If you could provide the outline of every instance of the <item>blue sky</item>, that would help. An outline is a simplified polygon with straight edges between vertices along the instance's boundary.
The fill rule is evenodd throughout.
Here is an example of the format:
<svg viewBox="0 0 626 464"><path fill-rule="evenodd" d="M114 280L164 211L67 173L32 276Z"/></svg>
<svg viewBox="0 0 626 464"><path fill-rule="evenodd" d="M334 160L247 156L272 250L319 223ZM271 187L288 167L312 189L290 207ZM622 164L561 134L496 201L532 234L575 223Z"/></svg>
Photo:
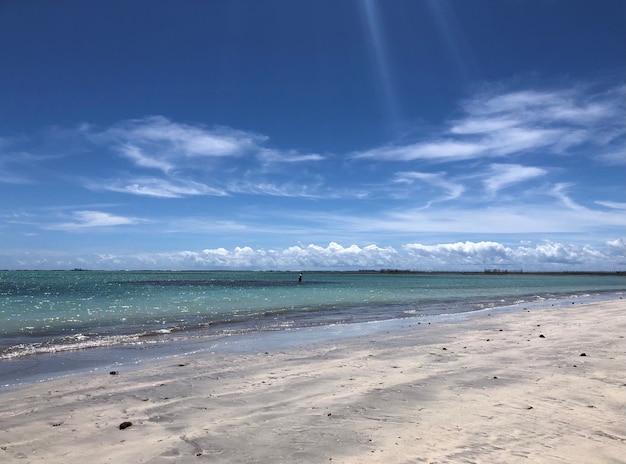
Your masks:
<svg viewBox="0 0 626 464"><path fill-rule="evenodd" d="M621 0L327 1L63 1L0 1L0 268L187 269L360 269L481 270L487 268L538 270L626 269L625 121L626 111L626 3Z"/></svg>

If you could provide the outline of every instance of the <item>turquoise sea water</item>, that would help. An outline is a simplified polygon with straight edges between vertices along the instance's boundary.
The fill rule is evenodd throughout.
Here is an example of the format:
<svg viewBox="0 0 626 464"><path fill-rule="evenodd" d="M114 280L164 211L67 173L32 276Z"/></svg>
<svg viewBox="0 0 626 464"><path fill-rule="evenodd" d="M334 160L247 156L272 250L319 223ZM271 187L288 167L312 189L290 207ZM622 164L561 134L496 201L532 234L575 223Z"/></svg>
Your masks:
<svg viewBox="0 0 626 464"><path fill-rule="evenodd" d="M263 332L281 332L319 326L347 326L351 324L402 318L420 318L444 314L449 315L486 308L553 299L612 294L626 292L626 277L613 275L434 274L332 273L317 272L305 273L300 284L297 272L225 272L217 271L193 272L0 271L0 377L5 362L28 359L41 359L46 355L125 346L141 347L236 334L241 335Z"/></svg>

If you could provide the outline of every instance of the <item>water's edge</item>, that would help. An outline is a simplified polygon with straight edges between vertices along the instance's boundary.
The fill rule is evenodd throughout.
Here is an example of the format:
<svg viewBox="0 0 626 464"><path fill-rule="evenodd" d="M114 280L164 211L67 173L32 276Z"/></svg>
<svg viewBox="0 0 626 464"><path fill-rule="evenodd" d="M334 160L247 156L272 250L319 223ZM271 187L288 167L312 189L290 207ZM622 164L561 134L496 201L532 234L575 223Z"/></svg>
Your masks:
<svg viewBox="0 0 626 464"><path fill-rule="evenodd" d="M107 373L121 369L137 369L156 361L193 354L232 353L255 353L299 348L348 338L374 334L383 331L392 331L415 324L452 323L470 318L524 309L551 308L561 308L568 305L617 300L623 299L624 291L581 295L562 296L552 299L539 298L534 301L525 301L512 304L495 305L492 301L482 309L426 315L411 315L381 320L372 320L347 323L343 322L304 327L289 327L234 333L220 333L201 331L187 337L155 337L148 341L85 349L80 349L0 360L0 393L20 385L47 381L64 377L97 372Z"/></svg>

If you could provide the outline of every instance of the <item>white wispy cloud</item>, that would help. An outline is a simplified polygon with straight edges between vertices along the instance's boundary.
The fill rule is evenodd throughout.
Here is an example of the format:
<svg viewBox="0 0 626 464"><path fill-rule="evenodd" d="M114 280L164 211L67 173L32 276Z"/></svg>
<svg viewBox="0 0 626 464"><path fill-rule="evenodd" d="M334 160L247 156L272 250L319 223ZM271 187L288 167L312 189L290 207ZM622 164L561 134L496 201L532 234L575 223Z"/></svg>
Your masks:
<svg viewBox="0 0 626 464"><path fill-rule="evenodd" d="M207 128L200 125L193 125L174 122L162 116L151 116L146 118L123 121L103 132L92 134L93 139L111 141L122 146L136 146L158 160L177 160L182 158L199 157L223 157L239 155L255 148L268 138L257 134L236 130L224 127Z"/></svg>
<svg viewBox="0 0 626 464"><path fill-rule="evenodd" d="M324 160L325 156L315 153L302 153L294 149L282 150L262 146L270 138L260 134L223 127L208 128L198 124L184 124L172 121L162 116L151 116L146 118L123 121L104 131L89 133L89 137L93 140L112 144L119 152L140 167L159 169L165 172L175 169L183 170L192 166L197 167L193 159L236 157L246 155L255 155L262 163L298 163Z"/></svg>
<svg viewBox="0 0 626 464"><path fill-rule="evenodd" d="M3 169L0 164L0 183L13 184L27 184L31 182L30 180L26 178L19 174L14 173L9 169Z"/></svg>
<svg viewBox="0 0 626 464"><path fill-rule="evenodd" d="M66 207L32 217L13 218L2 225L7 236L22 227L20 234L45 230L82 231L137 225L133 230L164 241L179 233L196 242L201 236L217 248L166 254L122 255L110 254L96 261L104 266L172 268L240 267L253 268L427 267L500 265L541 266L545 263L618 263L624 263L624 242L619 240L588 247L555 242L515 245L492 241L396 244L427 236L489 238L525 234L535 237L596 234L599 229L603 237L619 234L626 226L625 206L615 194L616 184L601 198L584 197L586 182L597 191L596 179L582 177L564 161L573 154L602 162L623 158L624 128L623 88L595 95L576 87L565 91L489 91L463 102L461 117L445 122L424 141L378 147L348 156L266 147L267 137L233 129L178 123L160 116L121 122L103 130L86 125L78 129L93 151L68 150L64 166L70 170L53 177L69 188L77 182L94 191L119 192L134 196L177 199L204 196L229 196L227 208L203 207L191 218L176 207L183 202L146 202L145 219L105 212L112 207L119 211L129 205L102 202ZM0 154L0 182L28 178L29 168L37 168L43 180L53 156L30 155L26 150L7 152L7 142ZM283 249L255 248L245 245L229 249L217 246L225 243L283 243L287 239L329 243L293 246ZM397 248L374 245L342 245L338 242L363 244L389 239ZM95 153L99 157L70 164L70 156ZM184 204L187 211L203 203L197 201ZM550 168L541 165L551 155ZM406 162L399 171L397 161ZM532 161L523 158L531 153Z"/></svg>
<svg viewBox="0 0 626 464"><path fill-rule="evenodd" d="M145 118L122 121L104 130L88 125L81 126L79 132L98 147L110 150L129 161L134 171L151 170L161 171L161 177L123 174L115 178L104 181L85 180L83 185L92 189L108 190L136 195L166 198L179 198L198 195L226 195L230 193L240 193L277 196L293 196L312 197L315 186L302 182L297 184L277 181L275 177L280 171L293 178L293 173L285 166L297 163L316 163L326 160L325 156L315 153L304 153L293 149L283 150L263 146L269 137L225 127L208 128L199 124L185 124L172 121L162 116L151 116ZM246 179L253 172L254 182Z"/></svg>
<svg viewBox="0 0 626 464"><path fill-rule="evenodd" d="M144 178L132 178L106 182L97 184L93 182L88 183L92 189L101 189L131 194L135 195L162 198L180 198L190 196L208 195L213 196L224 196L228 194L223 190L218 188L214 188L201 183L186 179L180 180L170 180L152 177L146 177Z"/></svg>
<svg viewBox="0 0 626 464"><path fill-rule="evenodd" d="M99 129L89 125L84 125L79 128L79 134L101 149L109 150L130 162L135 171L156 170L162 173L163 178L147 177L140 175L125 175L105 182L88 181L84 184L91 189L100 184L104 189L136 195L169 198L177 198L196 195L225 195L224 190L218 187L210 187L197 179L202 174L206 177L212 174L215 181L220 181L222 176L214 174L217 161L256 153L267 137L257 134L224 127L209 128L198 124L186 124L172 121L162 116L150 116L145 118L122 121L106 129Z"/></svg>
<svg viewBox="0 0 626 464"><path fill-rule="evenodd" d="M567 194L567 190L572 186L570 183L558 183L551 189L550 194L559 200L565 206L570 210L577 212L591 212L589 209L577 203Z"/></svg>
<svg viewBox="0 0 626 464"><path fill-rule="evenodd" d="M358 159L370 159L397 161L428 160L442 162L447 162L472 159L481 156L485 150L484 146L478 143L449 140L437 140L421 143L417 143L399 146L385 146L361 152L354 153L352 156Z"/></svg>
<svg viewBox="0 0 626 464"><path fill-rule="evenodd" d="M608 208L613 209L626 210L626 203L615 202L609 201L596 201L595 203Z"/></svg>
<svg viewBox="0 0 626 464"><path fill-rule="evenodd" d="M494 164L490 165L489 170L487 174L487 178L483 180L486 190L492 195L504 188L538 177L546 175L547 171L541 168L529 166L524 166L517 164Z"/></svg>
<svg viewBox="0 0 626 464"><path fill-rule="evenodd" d="M410 171L412 172L402 172L396 173L394 181L400 183L412 183L416 181L419 181L441 189L446 193L439 201L456 199L462 195L465 190L465 187L459 183L450 181L445 177L445 173L427 173Z"/></svg>
<svg viewBox="0 0 626 464"><path fill-rule="evenodd" d="M33 169L39 165L59 159L59 155L36 155L27 151L21 151L13 150L4 152L0 151L0 183L15 184L30 184L36 182L32 175ZM5 145L7 146L14 142L6 140ZM0 145L0 150L3 148Z"/></svg>
<svg viewBox="0 0 626 464"><path fill-rule="evenodd" d="M317 198L328 198L328 195L324 195L318 185L287 183L281 183L269 181L256 181L238 180L229 184L227 188L228 192L235 193L282 197Z"/></svg>
<svg viewBox="0 0 626 464"><path fill-rule="evenodd" d="M610 151L602 152L596 155L597 159L609 165L617 165L626 166L626 142L620 148Z"/></svg>
<svg viewBox="0 0 626 464"><path fill-rule="evenodd" d="M119 152L138 166L146 168L158 169L166 173L174 169L175 165L172 163L164 159L160 159L144 154L141 148L135 145L130 144L121 144L118 148Z"/></svg>
<svg viewBox="0 0 626 464"><path fill-rule="evenodd" d="M75 211L72 215L74 220L72 221L48 225L46 228L53 230L64 230L68 231L92 228L112 227L116 226L136 224L142 222L139 218L119 216L105 212L84 210L86 211Z"/></svg>
<svg viewBox="0 0 626 464"><path fill-rule="evenodd" d="M573 149L585 146L591 146L612 154L611 148L622 140L626 131L622 122L626 92L622 86L597 94L591 94L581 87L562 90L537 91L533 90L505 91L498 89L481 93L463 103L461 107L464 113L464 117L449 122L448 128L434 138L414 143L389 145L354 153L353 158L398 161L424 160L431 162L446 163L454 161L500 157L518 155L540 149L548 153L567 153Z"/></svg>
<svg viewBox="0 0 626 464"><path fill-rule="evenodd" d="M449 132L452 134L461 134L459 135L489 133L514 127L518 125L518 121L508 116L501 116L503 117L477 118L467 119L455 122L453 122Z"/></svg>
<svg viewBox="0 0 626 464"><path fill-rule="evenodd" d="M257 156L262 162L269 163L291 163L314 162L326 160L326 156L315 153L301 153L295 150L289 150L283 151L275 149L262 148L258 150Z"/></svg>
<svg viewBox="0 0 626 464"><path fill-rule="evenodd" d="M335 212L321 213L309 212L306 217L309 221L316 221L321 229L332 223L332 232L346 235L371 237L391 235L424 234L534 234L589 233L600 228L621 229L626 228L626 217L621 210L591 209L578 204L567 195L566 185L563 190L546 192L547 196L556 198L558 202L541 202L539 197L530 202L525 199L516 200L514 196L508 201L491 204L474 203L462 205L451 205L446 208L396 208L367 216L357 213Z"/></svg>

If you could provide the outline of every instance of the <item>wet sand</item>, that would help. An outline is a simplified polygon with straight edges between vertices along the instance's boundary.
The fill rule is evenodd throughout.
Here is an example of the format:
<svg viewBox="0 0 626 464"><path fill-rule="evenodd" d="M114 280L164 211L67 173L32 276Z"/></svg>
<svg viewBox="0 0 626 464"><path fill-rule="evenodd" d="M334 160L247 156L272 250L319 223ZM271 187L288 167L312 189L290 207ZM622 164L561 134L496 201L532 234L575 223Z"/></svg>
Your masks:
<svg viewBox="0 0 626 464"><path fill-rule="evenodd" d="M0 391L0 462L94 463L249 463L518 463L622 463L626 462L626 301L615 300L596 303L516 310L498 314L482 313L461 321L413 325L401 329L273 352L245 353L200 353L154 362L140 368L84 374Z"/></svg>

